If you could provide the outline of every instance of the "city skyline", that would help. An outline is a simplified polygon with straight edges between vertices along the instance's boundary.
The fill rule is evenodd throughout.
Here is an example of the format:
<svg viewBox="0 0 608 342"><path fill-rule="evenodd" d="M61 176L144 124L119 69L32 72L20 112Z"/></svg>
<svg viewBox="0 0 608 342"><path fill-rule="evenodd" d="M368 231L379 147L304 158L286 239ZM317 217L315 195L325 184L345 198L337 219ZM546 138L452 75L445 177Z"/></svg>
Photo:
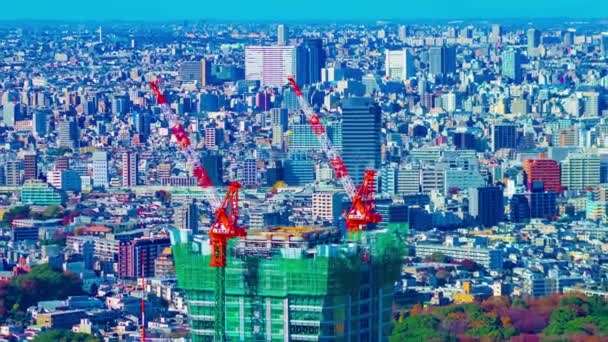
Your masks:
<svg viewBox="0 0 608 342"><path fill-rule="evenodd" d="M237 21L250 20L269 21L328 21L395 20L435 20L506 19L516 18L523 19L546 19L550 18L575 19L603 19L608 9L608 3L598 3L592 0L573 1L569 0L541 0L530 2L522 0L509 1L508 6L477 0L461 1L457 7L449 0L437 0L432 3L414 4L393 0L380 0L371 8L363 2L349 3L347 8L342 2L324 2L315 0L305 3L272 1L265 7L261 8L255 3L242 0L234 0L229 12L219 5L199 4L190 0L179 0L168 3L157 1L137 1L122 2L115 0L105 1L103 8L85 12L76 0L62 0L58 2L35 1L35 7L30 3L11 2L5 5L5 10L0 15L0 20L57 20L80 21L104 20L140 21L185 20L214 20Z"/></svg>

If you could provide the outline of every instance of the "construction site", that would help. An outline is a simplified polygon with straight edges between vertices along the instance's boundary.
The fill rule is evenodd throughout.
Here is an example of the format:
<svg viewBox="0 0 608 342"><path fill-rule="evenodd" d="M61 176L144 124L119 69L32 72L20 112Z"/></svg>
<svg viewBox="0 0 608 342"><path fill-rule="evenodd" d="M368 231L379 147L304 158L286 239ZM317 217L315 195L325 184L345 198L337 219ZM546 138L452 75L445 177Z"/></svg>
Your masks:
<svg viewBox="0 0 608 342"><path fill-rule="evenodd" d="M360 243L342 242L339 231L314 228L279 227L268 231L250 232L246 238L232 240L228 246L225 273L225 339L229 341L385 341L390 336L394 285L400 274L404 247L392 230L367 232ZM179 287L185 291L193 341L213 341L215 337L214 325L216 305L216 274L210 265L212 251L207 240L189 240L187 232L173 232L173 248Z"/></svg>
<svg viewBox="0 0 608 342"><path fill-rule="evenodd" d="M400 229L374 230L382 218L376 211L374 203L375 170L366 170L360 185L355 185L340 155L333 146L319 117L308 104L294 78L288 77L289 82L326 159L350 200L351 206L344 214L345 230L302 227L271 227L258 231L247 230L239 219L239 182L231 182L222 197L219 189L214 187L177 115L171 109L157 82L149 83L164 114L170 122L171 130L200 187L212 189L209 203L215 219L204 235L193 236L190 230L173 230L171 236L179 288L185 291L192 341L386 341L391 333L394 283L400 275L404 245ZM142 301L142 341L145 341L144 301Z"/></svg>

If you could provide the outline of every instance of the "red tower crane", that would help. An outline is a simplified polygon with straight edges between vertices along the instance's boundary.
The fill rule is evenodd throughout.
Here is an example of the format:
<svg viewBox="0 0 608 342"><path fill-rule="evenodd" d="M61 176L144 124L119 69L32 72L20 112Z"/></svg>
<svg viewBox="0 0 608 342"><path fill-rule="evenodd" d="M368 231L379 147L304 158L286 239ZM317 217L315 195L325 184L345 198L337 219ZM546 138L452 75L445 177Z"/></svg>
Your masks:
<svg viewBox="0 0 608 342"><path fill-rule="evenodd" d="M204 188L211 187L212 191L210 203L214 212L215 219L209 231L209 240L212 250L210 266L216 268L214 321L215 341L225 341L225 275L227 242L234 237L246 237L246 231L237 225L238 217L238 192L241 186L238 182L231 182L223 199L221 200L209 177L201 163L197 152L192 146L187 134L179 120L178 116L171 110L165 97L161 92L156 82L149 82L150 86L164 115L168 118L171 130L189 163L193 168L193 173L197 180L198 185Z"/></svg>
<svg viewBox="0 0 608 342"><path fill-rule="evenodd" d="M295 93L301 108L305 114L314 134L317 138L321 148L327 157L338 179L341 183L352 202L350 209L345 213L346 228L351 236L365 229L368 224L381 222L382 217L375 211L374 202L374 177L376 173L374 170L366 170L362 183L359 187L355 186L342 159L333 146L327 135L326 129L321 122L319 115L315 113L304 97L301 90L292 76L287 79Z"/></svg>

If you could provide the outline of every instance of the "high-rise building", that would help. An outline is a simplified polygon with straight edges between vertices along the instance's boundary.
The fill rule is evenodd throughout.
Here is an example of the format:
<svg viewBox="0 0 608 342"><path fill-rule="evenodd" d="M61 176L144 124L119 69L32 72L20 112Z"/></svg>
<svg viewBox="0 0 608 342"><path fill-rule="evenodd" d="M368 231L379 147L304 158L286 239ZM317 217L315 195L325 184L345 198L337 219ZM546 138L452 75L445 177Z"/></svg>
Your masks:
<svg viewBox="0 0 608 342"><path fill-rule="evenodd" d="M434 47L430 48L429 53L429 73L434 76L439 76L444 77L448 75L456 73L456 52L455 47L440 46L442 47Z"/></svg>
<svg viewBox="0 0 608 342"><path fill-rule="evenodd" d="M70 148L74 148L78 146L79 135L77 123L72 118L64 120L59 121L57 125L58 139L57 138L59 147Z"/></svg>
<svg viewBox="0 0 608 342"><path fill-rule="evenodd" d="M287 84L287 77L295 75L298 80L306 77L300 73L303 71L297 69L299 63L298 48L291 46L247 46L245 49L245 80L251 80L260 81L262 86L281 86Z"/></svg>
<svg viewBox="0 0 608 342"><path fill-rule="evenodd" d="M271 125L274 126L279 126L281 127L283 131L287 131L288 127L288 110L285 108L274 108L270 109L270 117Z"/></svg>
<svg viewBox="0 0 608 342"><path fill-rule="evenodd" d="M65 156L60 156L55 160L55 164L54 169L57 170L65 170L70 168L70 158Z"/></svg>
<svg viewBox="0 0 608 342"><path fill-rule="evenodd" d="M213 185L220 186L223 184L223 157L219 152L207 150L202 152L201 157L201 164L205 169Z"/></svg>
<svg viewBox="0 0 608 342"><path fill-rule="evenodd" d="M24 176L24 180L38 179L38 173L37 160L38 154L34 151L29 151L24 154L23 162Z"/></svg>
<svg viewBox="0 0 608 342"><path fill-rule="evenodd" d="M590 91L582 93L584 101L584 115L587 117L598 117L600 113L599 100L599 93L595 91Z"/></svg>
<svg viewBox="0 0 608 342"><path fill-rule="evenodd" d="M549 159L528 159L523 161L523 167L526 178L526 187L528 191L532 191L535 183L542 183L544 191L549 191L557 193L562 193L560 165L557 161Z"/></svg>
<svg viewBox="0 0 608 342"><path fill-rule="evenodd" d="M576 31L575 29L571 28L570 28L562 33L562 41L564 45L569 46L573 45L574 43L574 38Z"/></svg>
<svg viewBox="0 0 608 342"><path fill-rule="evenodd" d="M188 82L197 82L203 87L207 86L211 75L211 63L203 59L199 61L184 61L181 65L179 71L179 77L181 81Z"/></svg>
<svg viewBox="0 0 608 342"><path fill-rule="evenodd" d="M324 219L329 221L333 221L334 219L335 208L337 203L334 199L336 194L333 192L314 192L312 195L312 215L317 218Z"/></svg>
<svg viewBox="0 0 608 342"><path fill-rule="evenodd" d="M16 121L20 119L21 115L21 104L17 103L9 102L4 104L3 113L3 121L6 126L12 127L14 126Z"/></svg>
<svg viewBox="0 0 608 342"><path fill-rule="evenodd" d="M268 232L256 233L250 231L247 238L239 239L234 246L227 246L227 273L242 275L236 281L226 281L227 298L225 307L226 327L226 339L233 341L303 340L310 341L385 341L390 337L392 322L391 310L394 292L394 283L400 272L402 261L395 239L391 239L384 233L370 232L370 242L364 248L347 248L348 244L338 243L340 234L337 229L275 228ZM209 265L211 249L206 241L183 241L173 247L177 277L187 299L193 341L213 340L214 280L214 271ZM348 260L370 260L365 262L348 262ZM195 327L209 327L201 330Z"/></svg>
<svg viewBox="0 0 608 342"><path fill-rule="evenodd" d="M407 49L393 51L389 50L385 50L385 75L387 79L404 81L409 79L415 76L415 71L413 57L408 49Z"/></svg>
<svg viewBox="0 0 608 342"><path fill-rule="evenodd" d="M401 42L405 42L408 36L408 30L406 26L404 25L400 25L399 28L399 40L400 38Z"/></svg>
<svg viewBox="0 0 608 342"><path fill-rule="evenodd" d="M528 194L530 206L530 218L552 219L556 217L557 213L557 194L554 192L533 192Z"/></svg>
<svg viewBox="0 0 608 342"><path fill-rule="evenodd" d="M608 57L608 32L604 32L601 36L600 49L601 47L601 53L604 58Z"/></svg>
<svg viewBox="0 0 608 342"><path fill-rule="evenodd" d="M257 173L258 174L257 160L253 158L247 158L241 162L241 166L239 167L238 172L239 178L242 184L246 186L256 186L258 183Z"/></svg>
<svg viewBox="0 0 608 342"><path fill-rule="evenodd" d="M132 116L134 130L142 137L146 139L150 136L150 123L151 121L150 114L146 112L134 112Z"/></svg>
<svg viewBox="0 0 608 342"><path fill-rule="evenodd" d="M325 67L325 52L322 39L318 38L313 38L305 37L301 46L299 54L301 57L298 67L302 67L305 68L298 73L304 75L297 80L301 84L313 84L321 81L321 69Z"/></svg>
<svg viewBox="0 0 608 342"><path fill-rule="evenodd" d="M350 175L356 184L360 183L366 170L371 169L379 170L381 165L381 112L379 107L371 98L365 97L351 97L343 100L342 105L342 157Z"/></svg>
<svg viewBox="0 0 608 342"><path fill-rule="evenodd" d="M503 220L504 211L503 196L503 190L499 187L490 186L488 187L473 188L469 189L469 214L479 222L479 224L485 227L491 227Z"/></svg>
<svg viewBox="0 0 608 342"><path fill-rule="evenodd" d="M492 150L495 151L505 148L515 148L517 143L516 126L510 123L497 123L492 126Z"/></svg>
<svg viewBox="0 0 608 342"><path fill-rule="evenodd" d="M13 187L19 186L22 184L21 175L21 171L20 162L13 160L7 160L4 167L5 171L5 180L6 186Z"/></svg>
<svg viewBox="0 0 608 342"><path fill-rule="evenodd" d="M522 65L521 57L518 51L513 49L502 52L502 76L507 78L515 83L520 83L522 79L522 70L521 63Z"/></svg>
<svg viewBox="0 0 608 342"><path fill-rule="evenodd" d="M528 56L532 56L536 55L536 51L540 44L541 38L541 32L537 29L533 28L529 28L527 32L527 42Z"/></svg>
<svg viewBox="0 0 608 342"><path fill-rule="evenodd" d="M302 152L296 152L290 153L288 157L284 162L284 181L290 186L303 186L313 182L315 178L314 169L314 161L309 153L301 151Z"/></svg>
<svg viewBox="0 0 608 342"><path fill-rule="evenodd" d="M314 134L311 127L308 123L302 123L300 124L292 124L288 126L290 131L289 140L289 151L318 151L320 147L317 137ZM337 121L330 121L328 122L324 122L329 140L331 141L333 146L338 152L342 151L342 135L343 131L341 122Z"/></svg>
<svg viewBox="0 0 608 342"><path fill-rule="evenodd" d="M46 136L48 132L48 119L51 114L48 110L35 110L33 114L32 125L33 134L38 135L36 136L42 137Z"/></svg>
<svg viewBox="0 0 608 342"><path fill-rule="evenodd" d="M116 94L112 97L111 102L111 110L112 114L117 115L123 115L130 111L130 99L128 94L124 93L121 94Z"/></svg>
<svg viewBox="0 0 608 342"><path fill-rule="evenodd" d="M277 45L282 46L286 45L287 39L288 41L287 30L284 24L279 24L277 27Z"/></svg>
<svg viewBox="0 0 608 342"><path fill-rule="evenodd" d="M493 23L492 28L490 35L490 42L495 44L499 42L501 39L503 33L502 30L502 26L498 24L494 24Z"/></svg>
<svg viewBox="0 0 608 342"><path fill-rule="evenodd" d="M590 187L596 187L600 182L600 160L599 155L571 154L562 162L561 171L561 183L568 191L580 191Z"/></svg>
<svg viewBox="0 0 608 342"><path fill-rule="evenodd" d="M514 194L509 202L509 206L510 220L516 223L520 223L528 221L530 218L530 208L528 199L525 194Z"/></svg>
<svg viewBox="0 0 608 342"><path fill-rule="evenodd" d="M92 158L93 170L93 176L92 180L94 186L106 187L109 185L108 168L108 156L107 152L103 151L93 152Z"/></svg>
<svg viewBox="0 0 608 342"><path fill-rule="evenodd" d="M147 237L145 238L140 238L128 241L120 241L119 245L118 260L118 275L122 278L139 278L143 276L148 277L154 277L154 262L157 257L160 256L165 248L170 246L170 239L167 237Z"/></svg>
<svg viewBox="0 0 608 342"><path fill-rule="evenodd" d="M204 140L205 148L210 149L211 149L217 146L218 141L215 127L206 127L204 133Z"/></svg>
<svg viewBox="0 0 608 342"><path fill-rule="evenodd" d="M122 186L126 187L137 186L138 162L138 155L133 152L123 152L122 157L121 167L122 181Z"/></svg>
<svg viewBox="0 0 608 342"><path fill-rule="evenodd" d="M193 234L197 234L198 232L199 211L196 203L185 203L180 206L175 208L174 215L174 224L176 228L181 229L190 230Z"/></svg>

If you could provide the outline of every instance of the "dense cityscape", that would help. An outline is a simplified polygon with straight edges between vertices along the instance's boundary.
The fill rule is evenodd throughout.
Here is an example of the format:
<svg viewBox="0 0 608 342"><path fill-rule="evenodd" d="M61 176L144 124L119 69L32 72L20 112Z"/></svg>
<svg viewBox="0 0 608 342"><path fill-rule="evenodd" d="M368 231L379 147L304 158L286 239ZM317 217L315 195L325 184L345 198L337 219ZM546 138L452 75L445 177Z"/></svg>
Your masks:
<svg viewBox="0 0 608 342"><path fill-rule="evenodd" d="M413 22L385 21L353 23L221 22L192 20L169 22L0 22L0 341L541 341L603 341L608 335L608 196L608 55L608 35L605 20L474 20Z"/></svg>

